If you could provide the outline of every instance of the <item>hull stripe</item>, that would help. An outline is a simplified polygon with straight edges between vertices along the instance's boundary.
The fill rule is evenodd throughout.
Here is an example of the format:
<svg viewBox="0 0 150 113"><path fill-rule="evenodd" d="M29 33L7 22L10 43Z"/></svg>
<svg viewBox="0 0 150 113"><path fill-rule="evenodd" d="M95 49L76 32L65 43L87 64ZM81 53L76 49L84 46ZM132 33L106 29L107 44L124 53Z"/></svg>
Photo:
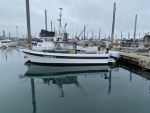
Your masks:
<svg viewBox="0 0 150 113"><path fill-rule="evenodd" d="M32 53L30 53L23 51L24 53L35 56L44 57L51 58L55 58L68 59L108 59L110 57L84 57L86 56L82 57L78 56L80 57L68 56L58 56L48 55L44 55Z"/></svg>

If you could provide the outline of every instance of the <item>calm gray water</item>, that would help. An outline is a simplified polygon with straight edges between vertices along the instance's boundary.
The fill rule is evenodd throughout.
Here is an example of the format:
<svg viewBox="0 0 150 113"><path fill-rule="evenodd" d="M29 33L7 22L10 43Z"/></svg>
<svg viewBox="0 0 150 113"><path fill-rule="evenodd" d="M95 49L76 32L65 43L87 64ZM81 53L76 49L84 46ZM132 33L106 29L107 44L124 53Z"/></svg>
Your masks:
<svg viewBox="0 0 150 113"><path fill-rule="evenodd" d="M86 66L80 67L63 67L45 66L30 64L25 63L26 59L24 57L23 53L19 52L14 48L9 48L5 50L0 49L0 113L149 113L150 111L149 102L150 104L150 73L144 72L140 70L130 66L122 64L119 64L119 67L113 68L106 66L100 66L90 67Z"/></svg>

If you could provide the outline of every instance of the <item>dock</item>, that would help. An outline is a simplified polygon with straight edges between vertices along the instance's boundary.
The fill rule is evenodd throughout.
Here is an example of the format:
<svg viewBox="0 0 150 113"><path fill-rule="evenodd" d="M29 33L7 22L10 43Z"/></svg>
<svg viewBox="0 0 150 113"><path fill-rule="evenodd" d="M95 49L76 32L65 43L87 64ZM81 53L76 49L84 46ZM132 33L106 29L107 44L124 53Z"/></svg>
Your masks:
<svg viewBox="0 0 150 113"><path fill-rule="evenodd" d="M120 51L120 61L123 61L129 64L131 64L142 68L142 70L150 70L150 54L148 53L143 53L131 52L125 51L127 52L123 51L125 52Z"/></svg>

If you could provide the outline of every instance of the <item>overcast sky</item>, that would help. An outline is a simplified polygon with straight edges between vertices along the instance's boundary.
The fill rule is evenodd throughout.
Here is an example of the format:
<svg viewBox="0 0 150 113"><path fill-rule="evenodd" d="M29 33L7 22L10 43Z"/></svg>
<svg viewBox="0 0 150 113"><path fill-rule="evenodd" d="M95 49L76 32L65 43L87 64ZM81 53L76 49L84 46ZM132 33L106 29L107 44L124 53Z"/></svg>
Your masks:
<svg viewBox="0 0 150 113"><path fill-rule="evenodd" d="M45 16L44 18L45 13L45 9L47 10L48 28L49 31L51 27L50 23L52 20L53 24L53 28L55 26L56 30L58 30L58 20L60 11L59 8L63 8L62 15L62 25L64 26L65 23L67 23L67 31L70 35L71 38L74 34L75 35L76 30L79 34L83 29L84 24L86 27L86 32L88 32L88 37L91 37L92 29L95 37L96 36L98 37L99 28L101 28L101 37L105 37L105 33L107 37L111 34L112 25L113 9L113 5L115 1L116 3L116 8L115 33L115 37L117 33L117 37L120 38L121 29L123 31L123 35L124 37L128 35L129 31L132 37L134 32L135 17L136 13L138 15L137 22L137 35L138 37L140 32L141 36L145 33L150 31L150 1L148 0L114 0L116 1L110 0L29 0L30 4L30 12L31 28L31 32L32 36L34 36L38 37L41 29L45 29ZM11 36L15 37L17 36L16 31L16 26L18 26L18 31L19 37L26 36L27 32L26 17L26 7L25 2L27 0L0 0L0 36L2 35L2 31L5 30L5 35L8 36L9 31L11 35Z"/></svg>

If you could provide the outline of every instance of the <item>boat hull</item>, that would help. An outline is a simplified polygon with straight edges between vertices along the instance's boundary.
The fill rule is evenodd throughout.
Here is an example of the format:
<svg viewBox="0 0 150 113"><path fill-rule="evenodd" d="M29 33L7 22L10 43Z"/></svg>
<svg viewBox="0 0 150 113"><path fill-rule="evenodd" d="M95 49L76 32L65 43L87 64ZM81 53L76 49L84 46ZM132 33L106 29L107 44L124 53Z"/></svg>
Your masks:
<svg viewBox="0 0 150 113"><path fill-rule="evenodd" d="M28 59L29 60L34 63L50 64L55 65L98 65L102 64L100 65L108 64L109 60L109 54L67 54L51 53L40 52L28 50L23 50L23 52L24 52Z"/></svg>
<svg viewBox="0 0 150 113"><path fill-rule="evenodd" d="M18 43L19 42L10 42L8 43L3 43L2 45L6 47L16 47Z"/></svg>

